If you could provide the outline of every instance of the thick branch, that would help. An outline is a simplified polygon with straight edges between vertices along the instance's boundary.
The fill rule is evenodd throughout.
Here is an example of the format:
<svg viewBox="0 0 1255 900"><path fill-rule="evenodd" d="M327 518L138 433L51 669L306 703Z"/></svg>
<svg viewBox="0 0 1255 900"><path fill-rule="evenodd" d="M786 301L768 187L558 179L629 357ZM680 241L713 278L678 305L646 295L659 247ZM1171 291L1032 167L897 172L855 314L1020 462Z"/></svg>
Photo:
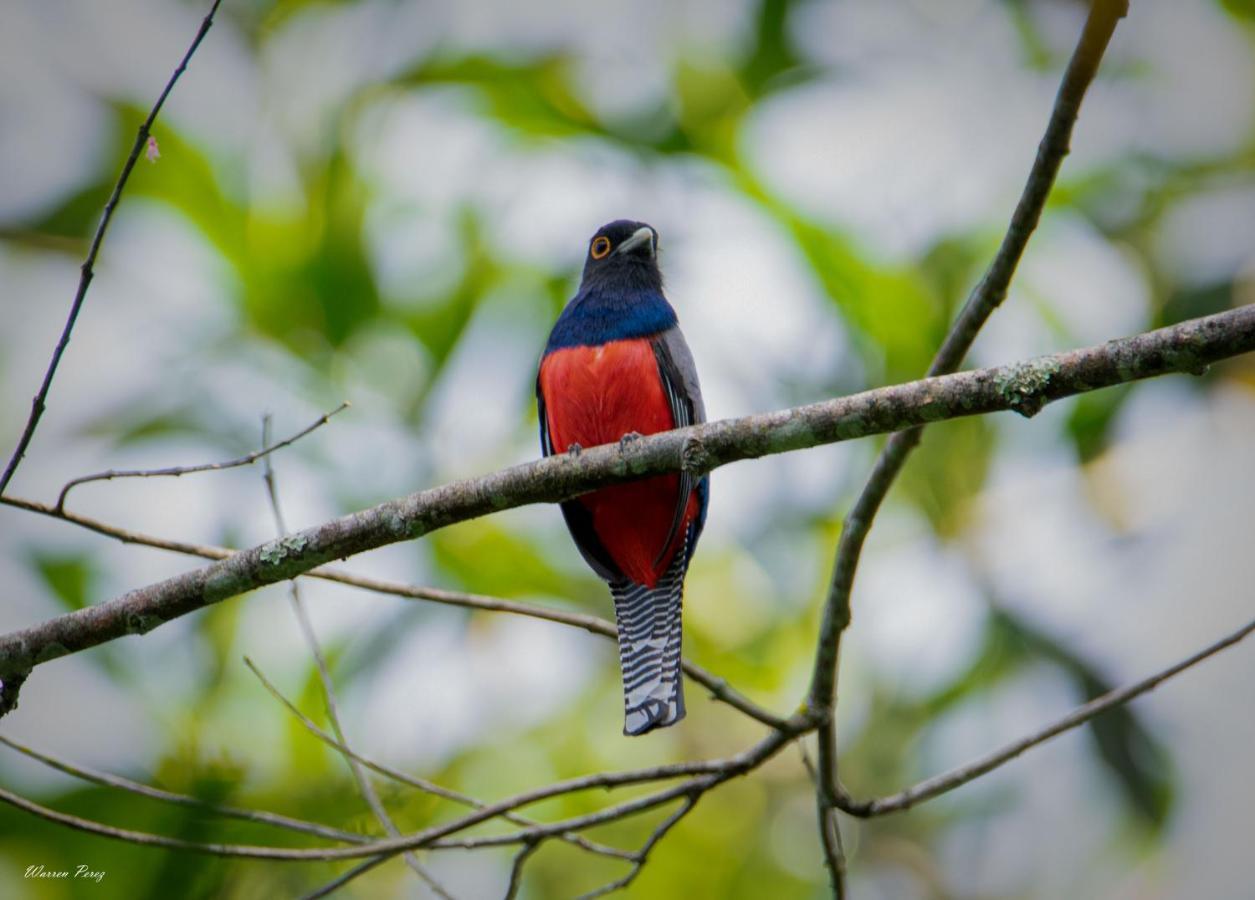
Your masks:
<svg viewBox="0 0 1255 900"><path fill-rule="evenodd" d="M1031 416L1048 402L1096 389L1171 372L1199 372L1215 361L1255 350L1255 306L1248 306L1133 337L1011 365L921 380L791 409L704 424L646 437L628 444L597 447L577 455L552 457L409 495L237 553L211 565L130 592L118 598L0 637L0 678L23 678L35 665L130 634L142 634L167 621L238 594L295 577L329 561L418 536L451 524L530 503L561 501L604 485L680 470L703 472L736 461L893 431L935 421L1007 410Z"/></svg>
<svg viewBox="0 0 1255 900"><path fill-rule="evenodd" d="M152 126L171 91L210 28L221 1L215 0L203 20L194 39L145 120L139 127L133 146L104 209L85 260L81 267L80 279L69 315L45 373L40 387L32 402L32 408L22 434L0 478L0 496L4 492L26 451L45 408L46 399L62 356L68 344L94 273L93 267L105 235L128 179L146 143ZM4 703L0 702L0 713Z"/></svg>
<svg viewBox="0 0 1255 900"><path fill-rule="evenodd" d="M615 623L593 615L489 596L375 578L329 567L320 567L302 575L378 593L476 610L518 615L578 628L603 638L618 640ZM226 559L236 551L219 546L172 540L126 529L95 519L25 499L9 496L0 498L1 504L57 519L123 542L214 560ZM743 695L725 680L685 658L680 661L684 674L707 690L712 698L724 703L767 726L778 729L787 727L787 721Z"/></svg>

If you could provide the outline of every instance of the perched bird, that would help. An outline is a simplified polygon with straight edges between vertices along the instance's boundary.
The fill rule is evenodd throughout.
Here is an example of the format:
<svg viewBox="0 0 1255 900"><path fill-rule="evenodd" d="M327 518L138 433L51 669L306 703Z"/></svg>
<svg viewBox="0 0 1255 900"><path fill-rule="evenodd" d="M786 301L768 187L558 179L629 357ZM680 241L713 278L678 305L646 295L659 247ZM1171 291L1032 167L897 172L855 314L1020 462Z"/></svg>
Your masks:
<svg viewBox="0 0 1255 900"><path fill-rule="evenodd" d="M676 314L665 297L657 257L657 232L645 223L621 220L602 226L590 240L581 285L556 322L540 363L537 386L542 451L546 455L576 452L581 448L616 442L705 421L705 411L691 353L679 329ZM566 524L585 561L610 587L616 614L625 703L625 735L637 735L678 722L685 713L680 673L682 592L685 575L705 521L709 491L709 476L697 480L688 474L669 474L600 489L561 504Z"/></svg>

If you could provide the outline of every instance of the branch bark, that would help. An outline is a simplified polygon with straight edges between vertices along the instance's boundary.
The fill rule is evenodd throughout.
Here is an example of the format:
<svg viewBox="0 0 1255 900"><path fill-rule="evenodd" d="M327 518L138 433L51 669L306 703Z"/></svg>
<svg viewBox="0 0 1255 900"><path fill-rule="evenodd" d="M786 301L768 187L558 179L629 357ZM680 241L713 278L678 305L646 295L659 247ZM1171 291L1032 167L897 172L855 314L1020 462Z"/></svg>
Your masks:
<svg viewBox="0 0 1255 900"><path fill-rule="evenodd" d="M481 611L519 615L577 628L606 639L617 640L617 628L612 621L592 615L490 596L374 578L330 567L320 567L302 575L376 593ZM237 551L218 546L172 540L126 529L95 519L22 498L0 496L0 504L54 518L124 542L212 560L227 559ZM786 720L749 699L725 680L683 657L680 665L686 676L706 689L711 697L771 728L787 728Z"/></svg>
<svg viewBox="0 0 1255 900"><path fill-rule="evenodd" d="M1105 344L1042 357L1025 362L916 381L796 408L714 422L646 437L625 446L608 445L570 455L544 459L408 495L237 553L211 565L132 591L120 597L0 637L0 715L16 703L16 688L36 665L131 634L143 634L165 622L242 593L303 574L329 561L416 537L457 522L532 503L561 501L601 486L679 470L702 473L731 462L893 431L948 419L1011 410L1031 417L1048 402L1105 387L1174 372L1200 372L1213 362L1255 350L1255 304Z"/></svg>

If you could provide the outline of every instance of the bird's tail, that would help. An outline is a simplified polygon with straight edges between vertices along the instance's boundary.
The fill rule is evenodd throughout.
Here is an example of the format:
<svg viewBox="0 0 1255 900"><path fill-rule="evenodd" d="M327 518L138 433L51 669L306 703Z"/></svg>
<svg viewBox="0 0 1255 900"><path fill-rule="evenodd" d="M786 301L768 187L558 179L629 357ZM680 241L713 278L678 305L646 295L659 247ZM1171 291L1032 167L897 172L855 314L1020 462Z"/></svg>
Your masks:
<svg viewBox="0 0 1255 900"><path fill-rule="evenodd" d="M625 734L634 736L676 723L685 716L681 667L681 631L683 581L687 566L687 555L682 548L654 589L625 580L610 584L615 607L625 703Z"/></svg>

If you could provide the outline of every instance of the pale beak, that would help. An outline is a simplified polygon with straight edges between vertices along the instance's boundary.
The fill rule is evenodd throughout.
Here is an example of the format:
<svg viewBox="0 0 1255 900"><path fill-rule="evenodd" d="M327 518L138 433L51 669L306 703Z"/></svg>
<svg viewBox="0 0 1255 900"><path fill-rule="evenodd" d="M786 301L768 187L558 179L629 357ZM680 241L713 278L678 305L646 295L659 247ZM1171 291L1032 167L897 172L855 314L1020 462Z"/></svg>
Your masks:
<svg viewBox="0 0 1255 900"><path fill-rule="evenodd" d="M650 257L654 256L654 233L652 228L648 226L641 226L630 237L621 243L615 251L616 254L627 254L643 244L648 244Z"/></svg>

